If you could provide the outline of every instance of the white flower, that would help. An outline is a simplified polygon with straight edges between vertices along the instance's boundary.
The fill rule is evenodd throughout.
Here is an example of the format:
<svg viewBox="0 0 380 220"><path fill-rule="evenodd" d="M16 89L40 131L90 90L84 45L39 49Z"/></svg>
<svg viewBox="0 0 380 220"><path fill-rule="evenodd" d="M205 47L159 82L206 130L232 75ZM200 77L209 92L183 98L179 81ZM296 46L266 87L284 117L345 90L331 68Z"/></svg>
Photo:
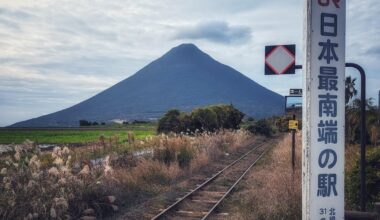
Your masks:
<svg viewBox="0 0 380 220"><path fill-rule="evenodd" d="M110 165L110 157L109 155L107 156L106 157L103 163L104 171L105 175L108 175L113 173L113 170L111 166Z"/></svg>
<svg viewBox="0 0 380 220"><path fill-rule="evenodd" d="M50 211L50 215L52 219L53 217L53 219L57 217L56 212L54 208L51 208Z"/></svg>
<svg viewBox="0 0 380 220"><path fill-rule="evenodd" d="M60 210L64 212L65 211L66 211L68 207L68 203L64 197L58 197L60 198L55 198L53 199L55 207L60 209Z"/></svg>
<svg viewBox="0 0 380 220"><path fill-rule="evenodd" d="M16 153L14 155L15 160L18 161L21 159L21 156L19 151L16 151Z"/></svg>
<svg viewBox="0 0 380 220"><path fill-rule="evenodd" d="M51 155L52 158L54 159L58 157L58 155L56 153L52 152Z"/></svg>
<svg viewBox="0 0 380 220"><path fill-rule="evenodd" d="M57 182L61 185L65 185L66 183L66 179L64 178L62 178Z"/></svg>
<svg viewBox="0 0 380 220"><path fill-rule="evenodd" d="M66 166L69 167L71 163L72 158L71 155L69 155L66 162Z"/></svg>
<svg viewBox="0 0 380 220"><path fill-rule="evenodd" d="M107 199L109 203L114 203L116 201L116 197L114 196L107 196Z"/></svg>
<svg viewBox="0 0 380 220"><path fill-rule="evenodd" d="M36 184L36 182L32 180L30 180L27 185L27 189L29 189L33 188Z"/></svg>
<svg viewBox="0 0 380 220"><path fill-rule="evenodd" d="M7 168L2 168L0 172L0 174L5 175L7 174Z"/></svg>
<svg viewBox="0 0 380 220"><path fill-rule="evenodd" d="M30 212L26 217L26 219L30 220L33 219L33 216ZM24 219L25 219L25 218L24 217Z"/></svg>
<svg viewBox="0 0 380 220"><path fill-rule="evenodd" d="M54 160L53 164L57 165L59 167L63 165L64 161L59 157L58 157Z"/></svg>
<svg viewBox="0 0 380 220"><path fill-rule="evenodd" d="M81 175L88 175L90 172L89 166L87 165L85 165L81 171L78 173Z"/></svg>
<svg viewBox="0 0 380 220"><path fill-rule="evenodd" d="M66 174L70 174L70 169L66 166L62 166L60 169L60 170L62 173L68 175Z"/></svg>
<svg viewBox="0 0 380 220"><path fill-rule="evenodd" d="M69 154L70 152L69 148L65 146L62 151L63 154Z"/></svg>
<svg viewBox="0 0 380 220"><path fill-rule="evenodd" d="M15 152L21 152L22 150L22 148L18 145L17 145L13 148L15 148Z"/></svg>
<svg viewBox="0 0 380 220"><path fill-rule="evenodd" d="M35 155L30 159L29 163L29 167L33 168L34 169L39 170L40 168L40 162L37 156Z"/></svg>
<svg viewBox="0 0 380 220"><path fill-rule="evenodd" d="M59 175L59 172L57 168L55 167L53 167L49 169L48 172L50 175L57 176Z"/></svg>
<svg viewBox="0 0 380 220"><path fill-rule="evenodd" d="M32 174L32 178L37 179L41 176L42 172L33 172Z"/></svg>
<svg viewBox="0 0 380 220"><path fill-rule="evenodd" d="M60 147L54 147L53 152L55 154L59 156L61 156L61 154L62 152Z"/></svg>

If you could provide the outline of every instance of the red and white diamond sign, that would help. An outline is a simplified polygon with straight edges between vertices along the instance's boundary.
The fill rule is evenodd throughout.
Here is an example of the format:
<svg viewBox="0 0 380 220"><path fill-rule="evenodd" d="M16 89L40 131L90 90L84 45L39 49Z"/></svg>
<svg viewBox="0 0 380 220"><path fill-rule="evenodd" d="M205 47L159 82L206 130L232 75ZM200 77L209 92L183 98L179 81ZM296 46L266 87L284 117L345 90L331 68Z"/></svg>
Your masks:
<svg viewBox="0 0 380 220"><path fill-rule="evenodd" d="M265 49L265 75L269 75L290 74L295 74L295 45L277 45L273 46L266 46Z"/></svg>

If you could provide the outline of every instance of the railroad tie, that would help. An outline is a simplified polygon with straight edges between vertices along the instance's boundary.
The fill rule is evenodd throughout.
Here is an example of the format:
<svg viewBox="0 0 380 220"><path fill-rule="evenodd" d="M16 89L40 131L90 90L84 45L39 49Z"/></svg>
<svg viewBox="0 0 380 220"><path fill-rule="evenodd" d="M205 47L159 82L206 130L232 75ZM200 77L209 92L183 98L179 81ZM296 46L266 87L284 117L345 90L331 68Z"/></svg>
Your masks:
<svg viewBox="0 0 380 220"><path fill-rule="evenodd" d="M215 204L219 201L217 200L205 200L197 199L193 199L192 202L200 203L204 203Z"/></svg>
<svg viewBox="0 0 380 220"><path fill-rule="evenodd" d="M196 211L181 210L177 210L176 213L190 217L202 217L206 215L207 213L208 215L208 212Z"/></svg>

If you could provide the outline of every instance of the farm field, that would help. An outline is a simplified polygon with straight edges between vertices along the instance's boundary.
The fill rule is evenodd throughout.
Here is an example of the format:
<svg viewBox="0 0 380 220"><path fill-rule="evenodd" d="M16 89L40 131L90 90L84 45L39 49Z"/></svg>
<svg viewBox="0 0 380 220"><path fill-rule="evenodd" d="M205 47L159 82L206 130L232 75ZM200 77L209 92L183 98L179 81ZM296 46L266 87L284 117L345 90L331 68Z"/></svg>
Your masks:
<svg viewBox="0 0 380 220"><path fill-rule="evenodd" d="M31 128L9 129L5 128L0 130L0 144L19 144L23 142L27 139L40 144L82 144L97 141L102 134L106 138L118 136L120 141L123 142L128 138L128 132L133 132L136 139L143 139L148 136L156 135L156 124L137 124L139 125L115 126L84 127L72 128Z"/></svg>

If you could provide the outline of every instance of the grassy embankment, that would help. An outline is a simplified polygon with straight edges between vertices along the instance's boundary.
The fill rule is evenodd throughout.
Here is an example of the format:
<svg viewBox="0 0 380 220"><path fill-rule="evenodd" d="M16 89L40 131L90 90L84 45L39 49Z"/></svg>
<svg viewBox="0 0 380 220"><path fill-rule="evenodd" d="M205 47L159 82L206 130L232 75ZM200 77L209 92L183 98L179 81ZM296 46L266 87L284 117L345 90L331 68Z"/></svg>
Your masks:
<svg viewBox="0 0 380 220"><path fill-rule="evenodd" d="M135 124L124 126L97 126L74 128L69 128L37 129L0 129L0 144L21 144L27 139L40 144L81 144L98 141L101 136L108 138L117 136L119 140L123 143L128 139L128 131L134 133L135 138L141 140L145 138L156 134L156 124L151 123L147 124Z"/></svg>
<svg viewBox="0 0 380 220"><path fill-rule="evenodd" d="M71 150L66 147L62 148L57 147L51 152L42 153L31 143L17 146L15 153L6 156L0 160L0 219L94 219L103 217L118 210L120 206L128 207L166 191L180 180L186 178L192 173L208 165L211 161L216 160L226 152L232 152L251 141L252 137L246 131L226 131L211 134L206 133L193 136L175 135L169 136L163 135L153 136L140 141L122 144L126 147L124 153L114 154L113 146L116 142L104 140L103 147L109 150L102 162L96 165L89 163L87 157L83 157L77 150ZM133 156L132 149L151 148L154 153L139 157Z"/></svg>
<svg viewBox="0 0 380 220"><path fill-rule="evenodd" d="M296 140L296 163L294 175L292 174L291 161L290 157L291 153L291 135L287 136L272 149L252 170L244 182L239 186L237 191L232 196L224 205L223 212L227 212L231 214L231 219L301 219L301 139L298 133Z"/></svg>
<svg viewBox="0 0 380 220"><path fill-rule="evenodd" d="M296 164L293 176L291 165L291 135L287 136L279 143L272 150L258 165L254 167L247 178L228 202L224 206L223 212L227 212L232 214L231 219L301 219L301 198L302 194L301 185L301 150L302 146L301 139L301 133L299 132L296 137ZM360 147L357 145L347 145L345 152L345 206L346 210L359 210L359 191L360 193L359 163ZM380 193L378 189L380 181L380 173L378 167L380 163L380 148L373 146L367 146L367 194L367 210L373 210L373 203L380 201Z"/></svg>

